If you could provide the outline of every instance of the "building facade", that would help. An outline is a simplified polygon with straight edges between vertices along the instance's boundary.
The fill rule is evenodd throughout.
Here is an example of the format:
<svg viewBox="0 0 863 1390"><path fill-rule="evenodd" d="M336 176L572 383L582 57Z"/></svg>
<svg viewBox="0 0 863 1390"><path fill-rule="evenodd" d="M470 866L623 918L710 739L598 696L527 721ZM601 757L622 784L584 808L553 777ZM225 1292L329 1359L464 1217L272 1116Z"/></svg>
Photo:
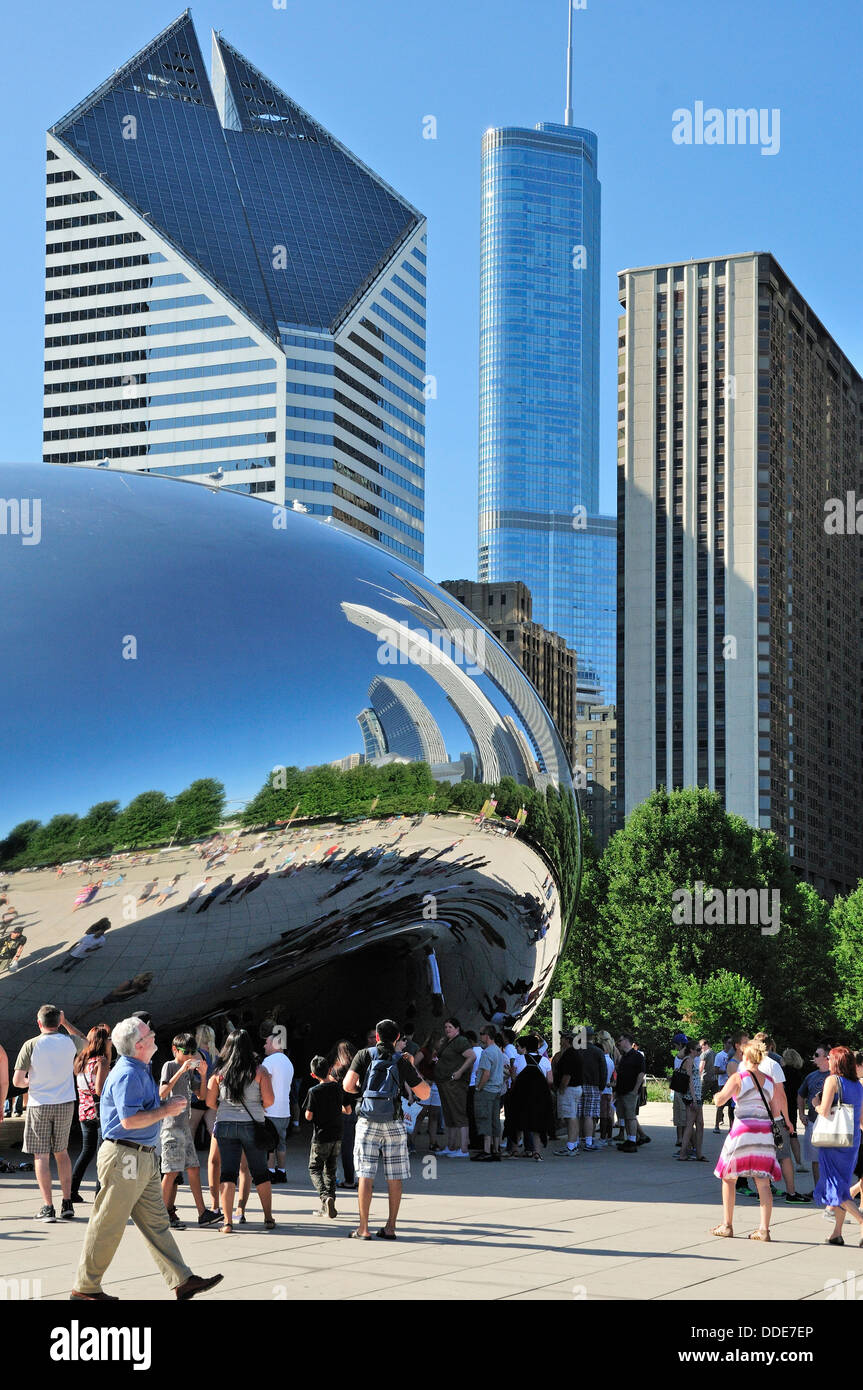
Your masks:
<svg viewBox="0 0 863 1390"><path fill-rule="evenodd" d="M598 415L599 377L600 201L596 134L580 127L543 122L534 129L499 128L486 131L482 147L479 496L479 580L495 584L521 580L532 593L535 619L575 648L584 673L598 673L607 699L615 698L616 523L599 515Z"/></svg>
<svg viewBox="0 0 863 1390"><path fill-rule="evenodd" d="M575 724L573 759L574 780L579 789L580 804L591 830L595 848L600 852L604 850L611 836L623 823L623 805L618 796L618 762L616 709L613 705L578 700Z"/></svg>
<svg viewBox="0 0 863 1390"><path fill-rule="evenodd" d="M93 463L128 470L159 472L265 496L350 526L421 569L423 563L426 243L424 218L216 33L209 77L188 11L53 127L47 137L46 294L44 460L53 463Z"/></svg>
<svg viewBox="0 0 863 1390"><path fill-rule="evenodd" d="M551 632L532 620L532 597L524 583L496 584L459 580L442 582L441 587L453 595L483 622L531 681L553 719L569 759L573 758L577 683L576 654L559 634Z"/></svg>
<svg viewBox="0 0 863 1390"><path fill-rule="evenodd" d="M618 481L619 485L618 709L627 813L659 785L713 787L728 810L779 836L797 870L823 893L847 892L863 873L860 662L860 538L829 530L831 509L862 493L863 380L770 254L749 254L620 272Z"/></svg>

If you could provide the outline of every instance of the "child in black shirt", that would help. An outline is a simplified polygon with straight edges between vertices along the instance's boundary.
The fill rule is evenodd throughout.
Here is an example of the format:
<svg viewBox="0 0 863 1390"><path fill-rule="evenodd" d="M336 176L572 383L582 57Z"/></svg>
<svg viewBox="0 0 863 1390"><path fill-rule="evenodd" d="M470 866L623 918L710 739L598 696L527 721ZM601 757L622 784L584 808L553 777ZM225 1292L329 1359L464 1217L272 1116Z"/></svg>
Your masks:
<svg viewBox="0 0 863 1390"><path fill-rule="evenodd" d="M321 1200L320 1209L313 1212L315 1216L337 1217L335 1201L337 1160L341 1150L343 1127L343 1114L349 1112L341 1086L338 1082L327 1080L328 1067L325 1057L315 1055L310 1064L311 1076L319 1083L309 1090L304 1106L306 1119L315 1124L310 1151L309 1172Z"/></svg>

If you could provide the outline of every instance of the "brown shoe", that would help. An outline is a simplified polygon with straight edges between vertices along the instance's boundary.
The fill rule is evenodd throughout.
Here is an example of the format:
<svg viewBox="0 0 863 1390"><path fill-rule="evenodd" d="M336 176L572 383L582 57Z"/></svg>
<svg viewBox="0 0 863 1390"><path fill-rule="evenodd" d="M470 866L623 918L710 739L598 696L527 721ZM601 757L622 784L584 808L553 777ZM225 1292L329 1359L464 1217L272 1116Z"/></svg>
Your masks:
<svg viewBox="0 0 863 1390"><path fill-rule="evenodd" d="M192 1274L181 1286L175 1288L175 1293L178 1300L183 1301L189 1300L198 1294L209 1290L222 1281L223 1275L219 1274L206 1278Z"/></svg>
<svg viewBox="0 0 863 1390"><path fill-rule="evenodd" d="M120 1301L118 1296L113 1296L101 1291L93 1293L87 1293L74 1290L70 1293L70 1299L84 1300L89 1301Z"/></svg>

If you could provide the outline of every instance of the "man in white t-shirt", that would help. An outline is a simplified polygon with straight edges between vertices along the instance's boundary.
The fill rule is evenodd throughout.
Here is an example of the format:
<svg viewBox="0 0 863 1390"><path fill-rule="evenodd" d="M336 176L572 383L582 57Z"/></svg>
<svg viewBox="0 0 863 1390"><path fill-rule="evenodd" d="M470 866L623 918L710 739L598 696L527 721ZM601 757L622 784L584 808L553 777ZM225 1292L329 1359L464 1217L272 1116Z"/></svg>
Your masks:
<svg viewBox="0 0 863 1390"><path fill-rule="evenodd" d="M468 1039L474 1056L474 1062L470 1073L466 1100L467 1108L469 1135L469 1150L476 1152L483 1148L476 1126L475 1113L475 1104L476 1086L480 1061L483 1051L475 1032L466 1030L465 1035Z"/></svg>
<svg viewBox="0 0 863 1390"><path fill-rule="evenodd" d="M291 1090L294 1074L294 1067L284 1050L286 1043L286 1029L281 1025L270 1023L266 1025L270 1030L265 1036L264 1057L262 1065L270 1074L274 1093L274 1104L266 1109L266 1114L276 1127L279 1136L277 1152L267 1157L272 1181L285 1182L286 1136L291 1120Z"/></svg>
<svg viewBox="0 0 863 1390"><path fill-rule="evenodd" d="M105 933L111 926L109 919L102 919L99 923L95 924L71 949L59 965L53 968L53 972L70 973L73 968L105 945Z"/></svg>
<svg viewBox="0 0 863 1390"><path fill-rule="evenodd" d="M22 1149L33 1156L36 1178L44 1204L35 1217L39 1221L54 1222L56 1218L53 1204L50 1159L54 1153L62 1195L60 1220L74 1220L74 1209L71 1200L71 1164L68 1153L68 1142L75 1106L76 1088L73 1070L74 1059L86 1042L85 1036L66 1020L62 1010L50 1003L39 1008L37 1018L40 1034L24 1043L17 1057L13 1081L14 1086L29 1090Z"/></svg>

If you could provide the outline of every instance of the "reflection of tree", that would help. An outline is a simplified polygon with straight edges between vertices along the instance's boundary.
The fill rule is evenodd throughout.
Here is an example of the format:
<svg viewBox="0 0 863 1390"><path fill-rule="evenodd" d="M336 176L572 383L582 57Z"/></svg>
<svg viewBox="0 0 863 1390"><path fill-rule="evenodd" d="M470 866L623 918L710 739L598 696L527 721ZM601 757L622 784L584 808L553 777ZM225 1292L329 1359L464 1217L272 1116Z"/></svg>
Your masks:
<svg viewBox="0 0 863 1390"><path fill-rule="evenodd" d="M352 818L358 816L386 817L395 814L413 815L426 812L461 811L475 816L490 796L497 798L497 816L514 819L523 806L528 816L519 834L543 855L560 887L562 909L567 929L574 918L579 882L581 853L579 816L573 792L549 787L544 791L517 783L512 777L503 777L496 785L464 781L453 785L435 782L427 764L418 762L377 767L367 763L346 771L327 765L301 771L295 767L278 769L241 815L245 826L260 826L289 818Z"/></svg>
<svg viewBox="0 0 863 1390"><path fill-rule="evenodd" d="M221 821L224 803L224 787L216 778L197 779L172 799L159 790L140 793L121 811L116 800L94 804L83 818L73 814L56 815L45 825L33 819L19 824L0 843L0 867L12 869L55 864L63 861L107 855L118 849L149 847L168 840L180 819L185 838L209 834Z"/></svg>

